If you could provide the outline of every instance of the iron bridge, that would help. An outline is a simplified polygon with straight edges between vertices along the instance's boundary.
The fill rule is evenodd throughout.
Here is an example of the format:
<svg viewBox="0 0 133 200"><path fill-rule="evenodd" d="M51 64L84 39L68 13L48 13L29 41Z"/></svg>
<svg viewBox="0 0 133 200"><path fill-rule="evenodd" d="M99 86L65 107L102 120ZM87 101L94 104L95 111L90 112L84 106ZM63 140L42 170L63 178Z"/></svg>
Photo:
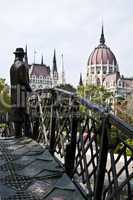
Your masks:
<svg viewBox="0 0 133 200"><path fill-rule="evenodd" d="M30 129L28 134L18 139L13 136L13 130L12 125L5 116L0 116L0 122L7 125L0 128L1 133L0 146L0 199L5 200L35 199L40 200L46 199L49 200L80 200L84 199L91 200L133 200L133 147L130 143L133 139L133 127L123 121L101 106L93 104L85 99L78 97L76 94L55 88L51 89L36 91L28 98L28 108Z"/></svg>

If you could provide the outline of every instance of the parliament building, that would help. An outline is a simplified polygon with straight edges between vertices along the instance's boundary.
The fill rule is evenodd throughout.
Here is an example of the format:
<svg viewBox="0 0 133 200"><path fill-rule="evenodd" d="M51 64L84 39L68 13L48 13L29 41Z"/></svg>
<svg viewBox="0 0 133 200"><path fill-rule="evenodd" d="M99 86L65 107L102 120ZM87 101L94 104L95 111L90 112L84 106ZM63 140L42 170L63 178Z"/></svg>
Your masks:
<svg viewBox="0 0 133 200"><path fill-rule="evenodd" d="M85 84L96 85L104 86L107 90L113 93L114 97L119 97L126 98L128 95L133 93L133 78L127 78L120 74L120 71L118 63L116 57L110 48L106 45L105 40L104 31L102 25L102 30L101 34L100 41L99 45L94 49L90 55L87 63L87 67L86 82Z"/></svg>

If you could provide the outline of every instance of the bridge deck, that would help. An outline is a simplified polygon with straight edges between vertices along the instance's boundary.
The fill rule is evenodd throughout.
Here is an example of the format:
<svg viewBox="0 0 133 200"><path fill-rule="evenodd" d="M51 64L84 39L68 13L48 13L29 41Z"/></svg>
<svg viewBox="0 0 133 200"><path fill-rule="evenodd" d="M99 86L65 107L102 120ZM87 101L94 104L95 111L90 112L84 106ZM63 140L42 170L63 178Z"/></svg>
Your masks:
<svg viewBox="0 0 133 200"><path fill-rule="evenodd" d="M69 178L65 173L63 169L59 164L50 154L48 150L35 142L31 139L25 138L18 139L12 138L6 139L0 139L0 200L20 200L24 199L29 200L39 200L43 199L52 200L80 200L84 199L78 190Z"/></svg>

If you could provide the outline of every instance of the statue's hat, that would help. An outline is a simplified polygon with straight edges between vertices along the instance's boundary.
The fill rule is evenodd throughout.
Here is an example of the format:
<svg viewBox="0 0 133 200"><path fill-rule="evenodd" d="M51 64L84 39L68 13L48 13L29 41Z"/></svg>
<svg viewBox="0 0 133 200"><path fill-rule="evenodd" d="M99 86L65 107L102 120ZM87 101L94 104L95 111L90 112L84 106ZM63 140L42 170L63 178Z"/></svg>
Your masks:
<svg viewBox="0 0 133 200"><path fill-rule="evenodd" d="M23 54L24 56L25 53L23 49L24 48L16 48L16 52L15 50L14 54Z"/></svg>

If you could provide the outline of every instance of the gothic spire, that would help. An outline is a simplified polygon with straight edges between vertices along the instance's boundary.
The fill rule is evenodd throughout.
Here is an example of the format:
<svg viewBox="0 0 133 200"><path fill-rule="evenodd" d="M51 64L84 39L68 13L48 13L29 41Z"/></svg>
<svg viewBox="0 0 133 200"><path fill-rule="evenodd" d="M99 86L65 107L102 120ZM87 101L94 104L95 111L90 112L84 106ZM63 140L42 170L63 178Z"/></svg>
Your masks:
<svg viewBox="0 0 133 200"><path fill-rule="evenodd" d="M83 86L82 75L82 73L80 73L80 75L79 86Z"/></svg>
<svg viewBox="0 0 133 200"><path fill-rule="evenodd" d="M61 55L62 59L62 69L61 80L61 84L63 84L64 86L65 82L65 77L64 64L63 54Z"/></svg>
<svg viewBox="0 0 133 200"><path fill-rule="evenodd" d="M53 63L53 73L56 72L57 72L57 68L56 57L56 52L54 48L54 52Z"/></svg>
<svg viewBox="0 0 133 200"><path fill-rule="evenodd" d="M41 65L43 65L43 56L42 54L41 61Z"/></svg>
<svg viewBox="0 0 133 200"><path fill-rule="evenodd" d="M104 45L105 41L104 32L104 28L102 23L102 30L100 40L100 44Z"/></svg>
<svg viewBox="0 0 133 200"><path fill-rule="evenodd" d="M27 49L27 45L26 43L25 51L25 55L24 59L26 64L28 65L28 60Z"/></svg>

